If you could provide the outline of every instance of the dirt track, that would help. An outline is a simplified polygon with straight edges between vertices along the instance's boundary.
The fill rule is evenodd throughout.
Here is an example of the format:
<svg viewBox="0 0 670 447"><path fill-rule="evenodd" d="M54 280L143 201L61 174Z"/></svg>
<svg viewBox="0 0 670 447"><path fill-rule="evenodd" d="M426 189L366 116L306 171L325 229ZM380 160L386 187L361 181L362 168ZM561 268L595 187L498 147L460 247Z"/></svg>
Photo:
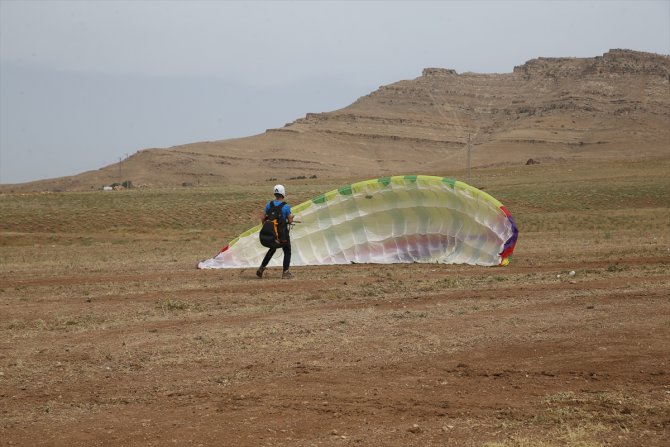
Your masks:
<svg viewBox="0 0 670 447"><path fill-rule="evenodd" d="M295 269L296 280L282 281L275 270L264 280L256 279L253 271L195 271L176 263L162 272L76 272L60 275L2 273L1 357L2 445L400 445L666 445L670 440L670 379L668 341L670 337L670 257L644 256L626 261L587 260L569 265L577 274L570 276L566 266L522 264L496 270L476 267L421 265L312 267Z"/></svg>

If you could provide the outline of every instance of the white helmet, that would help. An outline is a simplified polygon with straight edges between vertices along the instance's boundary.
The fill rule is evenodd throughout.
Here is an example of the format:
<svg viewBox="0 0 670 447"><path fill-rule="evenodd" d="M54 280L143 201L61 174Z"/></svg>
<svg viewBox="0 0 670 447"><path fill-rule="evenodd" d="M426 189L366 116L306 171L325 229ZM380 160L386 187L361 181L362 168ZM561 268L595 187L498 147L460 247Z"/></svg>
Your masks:
<svg viewBox="0 0 670 447"><path fill-rule="evenodd" d="M279 184L274 186L274 194L279 194L285 197L285 189L283 185Z"/></svg>

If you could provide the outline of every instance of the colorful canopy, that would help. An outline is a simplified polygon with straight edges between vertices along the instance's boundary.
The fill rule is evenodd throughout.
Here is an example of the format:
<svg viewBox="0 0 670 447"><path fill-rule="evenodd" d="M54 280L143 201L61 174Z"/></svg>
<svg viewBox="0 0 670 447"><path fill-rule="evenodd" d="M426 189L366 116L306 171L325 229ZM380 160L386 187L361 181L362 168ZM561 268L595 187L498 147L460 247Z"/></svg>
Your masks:
<svg viewBox="0 0 670 447"><path fill-rule="evenodd" d="M413 175L387 177L355 183L329 192L291 208L293 213L300 222L291 230L292 265L310 265L364 263L428 263L467 264L487 266L508 265L519 233L512 217L502 204L488 194L462 182L442 177ZM199 269L258 267L267 251L259 242L260 225L245 232L225 246L216 257L198 263ZM278 251L270 265L281 265L282 251Z"/></svg>

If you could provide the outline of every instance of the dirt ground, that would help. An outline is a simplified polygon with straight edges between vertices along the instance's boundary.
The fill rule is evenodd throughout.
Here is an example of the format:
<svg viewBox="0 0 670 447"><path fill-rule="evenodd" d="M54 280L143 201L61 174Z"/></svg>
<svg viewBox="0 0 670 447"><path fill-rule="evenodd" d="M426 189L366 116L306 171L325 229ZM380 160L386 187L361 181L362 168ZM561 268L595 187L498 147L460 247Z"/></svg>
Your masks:
<svg viewBox="0 0 670 447"><path fill-rule="evenodd" d="M110 239L92 231L87 238L51 239L45 234L3 232L0 271L0 445L135 446L184 445L279 446L383 445L388 446L670 446L670 242L668 209L661 207L634 211L661 231L593 227L576 230L531 228L531 207L518 203L527 231L522 231L512 264L505 268L435 265L355 265L294 268L294 280L281 280L279 270L271 269L261 281L252 270L197 271L194 262L212 252L214 231L185 238L183 231L164 230L146 234L130 229L124 238ZM605 208L600 217L616 214Z"/></svg>

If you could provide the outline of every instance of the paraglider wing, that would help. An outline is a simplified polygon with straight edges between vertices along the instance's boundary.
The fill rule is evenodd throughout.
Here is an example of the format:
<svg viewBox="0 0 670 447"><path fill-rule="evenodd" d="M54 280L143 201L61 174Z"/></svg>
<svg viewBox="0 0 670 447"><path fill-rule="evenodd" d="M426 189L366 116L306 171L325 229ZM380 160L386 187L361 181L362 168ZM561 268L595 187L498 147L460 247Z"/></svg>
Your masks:
<svg viewBox="0 0 670 447"><path fill-rule="evenodd" d="M507 265L515 247L518 231L510 213L502 204L488 194L464 183L447 178L419 175L386 177L352 184L329 192L293 207L293 214L299 216L301 223L291 231L292 265L309 265L363 263L409 263L413 262L481 265L486 266ZM202 261L197 265L200 269L254 267L259 266L267 250L259 242L260 225L247 231L231 242L214 258ZM281 256L275 256L270 265L281 265Z"/></svg>

